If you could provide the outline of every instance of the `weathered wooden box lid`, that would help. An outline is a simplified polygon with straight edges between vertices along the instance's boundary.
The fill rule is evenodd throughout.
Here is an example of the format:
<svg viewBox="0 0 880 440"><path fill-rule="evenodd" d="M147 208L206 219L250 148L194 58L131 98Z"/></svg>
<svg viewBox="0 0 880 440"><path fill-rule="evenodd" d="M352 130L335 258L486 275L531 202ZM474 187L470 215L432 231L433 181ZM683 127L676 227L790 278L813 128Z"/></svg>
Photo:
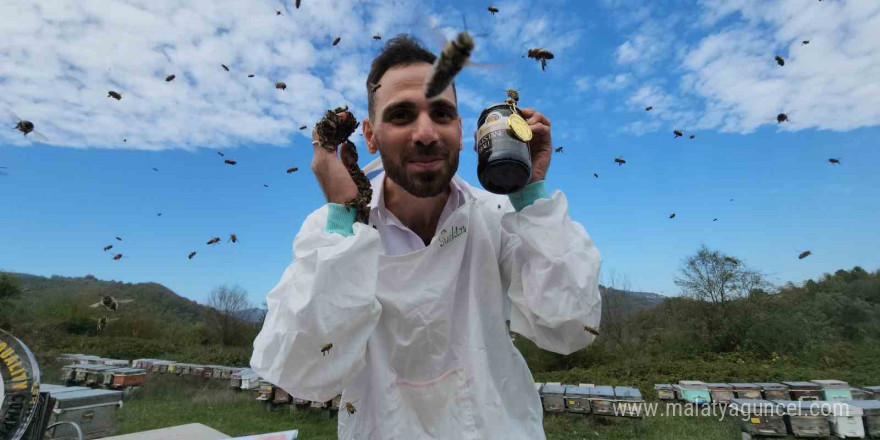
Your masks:
<svg viewBox="0 0 880 440"><path fill-rule="evenodd" d="M706 387L711 390L732 390L733 388L734 387L730 384L726 383L705 383Z"/></svg>
<svg viewBox="0 0 880 440"><path fill-rule="evenodd" d="M787 382L781 382L788 387L793 390L820 390L821 386L817 384L812 382L798 381L791 381Z"/></svg>
<svg viewBox="0 0 880 440"><path fill-rule="evenodd" d="M139 375L148 373L146 369L136 368L117 368L108 372L114 375Z"/></svg>
<svg viewBox="0 0 880 440"><path fill-rule="evenodd" d="M780 383L754 383L759 386L764 390L779 391L784 391L789 389L789 387Z"/></svg>
<svg viewBox="0 0 880 440"><path fill-rule="evenodd" d="M632 401L642 400L642 396L640 392L637 388L631 387L620 386L616 386L614 389L615 396L619 399L624 400L634 400Z"/></svg>
<svg viewBox="0 0 880 440"><path fill-rule="evenodd" d="M88 389L56 394L51 394L56 400L55 410L57 411L72 408L95 405L108 404L120 404L122 400L123 392L119 391L96 389Z"/></svg>
<svg viewBox="0 0 880 440"><path fill-rule="evenodd" d="M603 398L612 399L615 397L614 390L613 386L598 386L589 388L589 397L594 398Z"/></svg>
<svg viewBox="0 0 880 440"><path fill-rule="evenodd" d="M845 402L848 404L862 409L864 416L875 416L880 415L880 400L855 400L850 402Z"/></svg>
<svg viewBox="0 0 880 440"><path fill-rule="evenodd" d="M762 388L758 385L753 383L730 383L734 390L759 390Z"/></svg>
<svg viewBox="0 0 880 440"><path fill-rule="evenodd" d="M864 386L866 387L862 387L862 388L872 392L875 394L880 394L880 386Z"/></svg>
<svg viewBox="0 0 880 440"><path fill-rule="evenodd" d="M679 387L683 389L708 389L705 383L701 381L689 381L681 380L678 384Z"/></svg>
<svg viewBox="0 0 880 440"><path fill-rule="evenodd" d="M837 380L812 380L810 381L820 386L824 389L848 389L849 387L848 383L843 381Z"/></svg>
<svg viewBox="0 0 880 440"><path fill-rule="evenodd" d="M105 365L87 365L87 366L79 368L76 369L81 370L85 370L91 372L103 372L116 369L117 367Z"/></svg>
<svg viewBox="0 0 880 440"><path fill-rule="evenodd" d="M557 394L561 396L565 394L565 386L560 384L552 383L546 383L541 391L543 395L552 394Z"/></svg>
<svg viewBox="0 0 880 440"><path fill-rule="evenodd" d="M655 384L654 387L655 390L664 390L673 391L673 385L671 384Z"/></svg>
<svg viewBox="0 0 880 440"><path fill-rule="evenodd" d="M565 397L586 397L589 392L589 388L585 387L575 386L569 385L565 387Z"/></svg>

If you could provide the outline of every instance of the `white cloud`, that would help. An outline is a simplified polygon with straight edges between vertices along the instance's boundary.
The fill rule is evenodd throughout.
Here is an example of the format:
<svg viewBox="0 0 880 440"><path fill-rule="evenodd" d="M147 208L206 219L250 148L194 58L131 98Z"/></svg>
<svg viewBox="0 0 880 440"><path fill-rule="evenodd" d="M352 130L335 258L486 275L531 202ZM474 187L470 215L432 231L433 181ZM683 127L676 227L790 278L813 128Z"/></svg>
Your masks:
<svg viewBox="0 0 880 440"><path fill-rule="evenodd" d="M682 61L682 87L693 91L705 101L706 118L722 131L750 132L765 124L776 124L775 117L779 112L791 113L791 122L779 126L791 130L811 128L838 130L848 130L880 124L880 60L880 3L872 0L856 0L845 2L804 2L792 0L773 2L738 0L704 0L703 23L714 23L737 12L739 19L735 25L703 38L686 52ZM772 58L779 53L785 60L785 67L779 67ZM810 40L809 45L802 45L801 40Z"/></svg>
<svg viewBox="0 0 880 440"><path fill-rule="evenodd" d="M698 0L692 23L672 18L679 25L660 29L654 12L645 12L643 6L628 0L604 0L605 5L617 10L621 27L635 27L635 32L617 48L614 57L618 65L639 76L642 87L631 94L629 105L635 111L653 103L655 108L650 117L667 123L663 125L641 121L627 125L625 130L637 133L681 127L748 133L768 124L787 130L815 129L846 130L880 125L880 52L880 3L874 0L853 0L844 2L787 0L770 2L759 0ZM778 113L790 114L790 122L778 125L775 118ZM773 58L778 54L784 58L785 66L779 67ZM802 45L801 40L809 40L810 44Z"/></svg>
<svg viewBox="0 0 880 440"><path fill-rule="evenodd" d="M627 86L630 82L631 78L628 74L623 73L619 74L605 76L597 80L595 85L598 90L603 91L615 91L620 90Z"/></svg>
<svg viewBox="0 0 880 440"><path fill-rule="evenodd" d="M302 124L314 124L326 108L348 103L365 115L365 83L370 54L382 42L374 42L370 35L387 32L412 18L413 1L399 0L367 5L355 0L305 1L299 10L287 3L281 17L274 14L281 4L270 0L240 2L232 0L154 1L144 0L61 0L35 3L24 0L5 1L0 26L4 31L0 46L0 82L4 89L0 105L33 122L50 143L57 146L149 149L213 147L245 143L287 144L292 136L308 134L297 129ZM0 143L23 145L28 141L13 129L0 131ZM107 97L108 89L122 93L121 102ZM276 80L288 84L285 92L273 88ZM333 48L331 40L341 35L341 43ZM167 74L177 75L171 83L164 80ZM232 71L222 70L221 63Z"/></svg>

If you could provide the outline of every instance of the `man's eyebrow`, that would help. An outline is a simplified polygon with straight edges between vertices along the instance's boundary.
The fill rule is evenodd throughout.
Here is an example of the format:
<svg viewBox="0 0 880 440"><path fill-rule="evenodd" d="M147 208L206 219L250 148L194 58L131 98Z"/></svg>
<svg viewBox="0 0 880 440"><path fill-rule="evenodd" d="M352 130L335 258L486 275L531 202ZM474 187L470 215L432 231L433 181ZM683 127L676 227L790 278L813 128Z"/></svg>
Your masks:
<svg viewBox="0 0 880 440"><path fill-rule="evenodd" d="M391 112L398 110L412 110L416 108L415 102L407 101L398 101L400 102L395 102L388 105L383 109L382 116L382 120L387 119Z"/></svg>
<svg viewBox="0 0 880 440"><path fill-rule="evenodd" d="M429 105L432 108L441 108L449 110L456 111L457 113L457 107L454 103L447 99L437 99L430 102Z"/></svg>

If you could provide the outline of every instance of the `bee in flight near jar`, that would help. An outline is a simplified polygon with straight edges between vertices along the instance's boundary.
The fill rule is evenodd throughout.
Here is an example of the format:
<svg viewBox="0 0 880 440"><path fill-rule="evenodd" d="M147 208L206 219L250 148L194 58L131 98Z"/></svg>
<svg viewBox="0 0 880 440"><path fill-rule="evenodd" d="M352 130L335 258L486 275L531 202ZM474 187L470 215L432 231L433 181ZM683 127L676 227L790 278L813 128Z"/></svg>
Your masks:
<svg viewBox="0 0 880 440"><path fill-rule="evenodd" d="M333 345L332 343L328 343L321 348L322 356L326 355L331 349L332 349Z"/></svg>
<svg viewBox="0 0 880 440"><path fill-rule="evenodd" d="M118 300L111 296L107 295L108 296L102 296L102 300L97 303L91 305L88 307L95 308L102 306L109 311L117 311L120 304L126 304L135 301L132 299Z"/></svg>

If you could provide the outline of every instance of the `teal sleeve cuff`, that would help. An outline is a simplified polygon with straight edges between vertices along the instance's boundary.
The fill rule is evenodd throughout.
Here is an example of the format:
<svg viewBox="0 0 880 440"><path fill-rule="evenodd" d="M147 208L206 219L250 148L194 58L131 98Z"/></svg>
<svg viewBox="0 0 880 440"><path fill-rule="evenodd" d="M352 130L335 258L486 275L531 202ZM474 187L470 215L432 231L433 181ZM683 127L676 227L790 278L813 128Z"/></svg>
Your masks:
<svg viewBox="0 0 880 440"><path fill-rule="evenodd" d="M347 209L344 205L335 203L328 203L329 209L325 231L329 233L337 233L346 237L354 235L353 230L353 225L355 221L356 211L353 207L351 209Z"/></svg>
<svg viewBox="0 0 880 440"><path fill-rule="evenodd" d="M549 195L545 186L545 180L541 180L529 184L519 191L508 195L511 202L517 212L534 203L534 201L540 198L549 198Z"/></svg>

